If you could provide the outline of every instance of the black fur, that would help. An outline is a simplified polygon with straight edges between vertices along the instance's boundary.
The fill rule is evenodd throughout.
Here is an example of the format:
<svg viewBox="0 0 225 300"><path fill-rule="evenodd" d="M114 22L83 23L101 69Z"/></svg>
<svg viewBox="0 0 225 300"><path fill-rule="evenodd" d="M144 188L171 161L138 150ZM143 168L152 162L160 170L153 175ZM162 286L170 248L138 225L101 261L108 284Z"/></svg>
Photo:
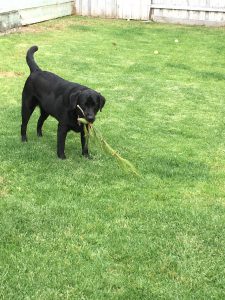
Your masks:
<svg viewBox="0 0 225 300"><path fill-rule="evenodd" d="M95 117L98 111L102 109L105 103L105 98L99 93L85 86L75 83L67 81L52 73L40 69L34 60L33 55L39 48L36 46L32 46L27 53L26 60L31 73L27 79L22 94L22 119L21 132L22 142L27 141L27 136L26 134L28 122L36 106L40 106L40 116L37 125L37 135L41 137L42 135L42 127L49 114L58 120L57 143L57 154L59 158L64 159L66 158L64 153L66 136L68 131L72 130L76 132L80 132L81 136L82 153L84 156L88 156L88 149L84 135L83 125L79 124L77 120L79 116L87 118L85 119L92 123L95 121ZM84 112L84 116L80 109L76 106L79 105Z"/></svg>

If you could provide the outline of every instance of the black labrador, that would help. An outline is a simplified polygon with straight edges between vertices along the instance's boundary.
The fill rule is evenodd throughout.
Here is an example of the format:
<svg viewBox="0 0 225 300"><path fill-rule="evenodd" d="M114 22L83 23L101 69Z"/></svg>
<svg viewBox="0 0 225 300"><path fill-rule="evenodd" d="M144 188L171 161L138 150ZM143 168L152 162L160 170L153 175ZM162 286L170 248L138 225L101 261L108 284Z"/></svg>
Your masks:
<svg viewBox="0 0 225 300"><path fill-rule="evenodd" d="M26 134L28 122L36 106L40 106L40 116L37 125L37 134L40 138L42 135L42 127L49 114L58 120L57 143L57 154L59 158L64 159L66 158L64 151L65 147L65 142L68 131L72 130L81 134L82 155L89 157L88 156L88 148L86 143L83 125L79 123L77 119L80 117L84 117L88 122L93 123L96 115L99 110L101 111L105 103L105 98L99 93L85 86L75 83L67 81L52 73L40 69L34 60L33 54L38 50L38 46L32 46L27 53L26 60L31 72L25 83L22 95L22 115L21 136L23 142L27 141L27 136Z"/></svg>

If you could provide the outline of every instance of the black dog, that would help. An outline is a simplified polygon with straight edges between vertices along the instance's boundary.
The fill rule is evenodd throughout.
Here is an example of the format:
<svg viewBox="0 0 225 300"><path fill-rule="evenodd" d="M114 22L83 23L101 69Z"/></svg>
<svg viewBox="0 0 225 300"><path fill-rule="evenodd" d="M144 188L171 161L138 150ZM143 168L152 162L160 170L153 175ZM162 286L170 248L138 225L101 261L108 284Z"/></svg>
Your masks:
<svg viewBox="0 0 225 300"><path fill-rule="evenodd" d="M26 60L31 73L27 79L22 94L22 115L21 136L23 142L27 141L26 131L28 122L36 106L40 106L40 116L37 125L37 135L42 137L42 127L44 122L50 114L58 120L57 143L57 154L59 158L64 159L66 158L64 151L65 147L65 142L68 131L72 130L81 134L82 155L88 156L88 148L85 142L85 138L83 126L77 121L78 117L84 117L88 122L93 123L95 120L95 116L100 109L100 112L105 103L105 98L99 93L85 86L75 83L67 81L52 73L51 72L43 71L38 67L34 60L33 55L39 48L36 46L32 46L27 53Z"/></svg>

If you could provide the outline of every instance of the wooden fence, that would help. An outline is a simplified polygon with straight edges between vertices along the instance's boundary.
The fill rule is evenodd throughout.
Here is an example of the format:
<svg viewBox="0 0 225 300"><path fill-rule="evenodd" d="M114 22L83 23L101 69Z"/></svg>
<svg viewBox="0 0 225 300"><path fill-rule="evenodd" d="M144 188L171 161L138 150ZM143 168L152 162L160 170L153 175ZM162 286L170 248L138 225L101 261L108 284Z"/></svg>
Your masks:
<svg viewBox="0 0 225 300"><path fill-rule="evenodd" d="M143 20L153 20L159 22L163 22L187 24L208 25L214 25L218 26L225 25L225 0L0 0L0 31L19 26L43 21L75 13L78 15L98 17Z"/></svg>
<svg viewBox="0 0 225 300"><path fill-rule="evenodd" d="M177 1L173 0L152 0L150 4L150 19L160 22L176 23L196 25L211 25L220 26L225 25L225 0L181 0Z"/></svg>
<svg viewBox="0 0 225 300"><path fill-rule="evenodd" d="M128 19L149 20L149 19L160 22L203 25L214 25L218 26L225 25L225 0L76 0L76 10L77 14L85 16L93 16Z"/></svg>
<svg viewBox="0 0 225 300"><path fill-rule="evenodd" d="M109 18L131 19L144 20L149 20L150 0L76 0L76 12L78 15L89 16Z"/></svg>

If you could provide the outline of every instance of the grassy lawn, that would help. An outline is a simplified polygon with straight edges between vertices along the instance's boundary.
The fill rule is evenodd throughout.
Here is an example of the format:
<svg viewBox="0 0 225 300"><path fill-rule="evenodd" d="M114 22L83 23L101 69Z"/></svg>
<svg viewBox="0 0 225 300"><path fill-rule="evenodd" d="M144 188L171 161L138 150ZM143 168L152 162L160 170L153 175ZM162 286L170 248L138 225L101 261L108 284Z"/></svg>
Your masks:
<svg viewBox="0 0 225 300"><path fill-rule="evenodd" d="M225 299L225 88L225 28L190 27L133 22L69 17L23 28L20 32L0 37L0 133L1 137L0 212L1 237L0 260L0 299L130 299ZM49 118L44 126L42 139L36 137L36 123L39 116L38 109L34 113L28 126L28 143L22 144L20 140L20 123L21 92L28 73L25 57L27 49L34 44L40 46L35 58L42 69L49 70L69 80L81 83L99 91L106 97L107 101L95 124L107 140L120 154L134 163L145 179L136 178L121 171L113 159L104 155L97 147L92 147L92 161L81 158L80 136L70 132L66 144L67 161L60 161L56 156L56 120Z"/></svg>

